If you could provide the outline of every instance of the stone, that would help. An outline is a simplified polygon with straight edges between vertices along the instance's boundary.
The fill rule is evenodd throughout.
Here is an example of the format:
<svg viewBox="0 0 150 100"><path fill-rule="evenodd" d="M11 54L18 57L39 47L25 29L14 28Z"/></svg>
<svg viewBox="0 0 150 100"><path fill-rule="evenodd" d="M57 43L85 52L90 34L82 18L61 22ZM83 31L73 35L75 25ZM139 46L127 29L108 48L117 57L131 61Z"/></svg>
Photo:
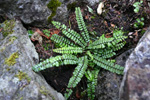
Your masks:
<svg viewBox="0 0 150 100"><path fill-rule="evenodd" d="M70 10L66 7L70 4L71 5L75 3L74 7L78 5L78 6L82 6L83 3L88 5L93 6L97 3L99 3L100 0L77 0L79 1L73 0L58 0L61 2L61 6L57 7L56 12L54 12L46 6L52 0L12 0L1 0L0 3L0 16L6 16L10 19L17 18L15 19L19 19L25 24L30 25L38 27L49 27L51 26L49 20L49 18L51 15L55 17L52 17L52 20L58 21L62 21L60 22L64 23L68 21L69 12ZM51 18L50 19L51 21Z"/></svg>
<svg viewBox="0 0 150 100"><path fill-rule="evenodd" d="M148 28L148 29L140 40L133 52L131 54L126 62L125 67L123 80L121 84L120 91L120 100L150 100L150 28Z"/></svg>
<svg viewBox="0 0 150 100"><path fill-rule="evenodd" d="M6 23L1 24L2 28L5 29L4 26L8 28L9 29L9 32L13 32L11 34L7 34L6 37L2 36L4 32L4 30L3 29L0 33L0 100L65 100L62 94L56 91L50 86L47 83L40 73L36 73L32 71L32 66L33 66L38 63L39 59L39 58L34 46L30 40L28 36L27 30L23 27L22 23L18 20L13 20L9 21L4 22ZM8 23L6 24L10 23L13 24L13 28L11 25L4 25L4 24ZM11 26L12 30L9 28Z"/></svg>
<svg viewBox="0 0 150 100"><path fill-rule="evenodd" d="M123 76L122 75L118 75L114 73L104 70L101 70L99 73L98 79L98 83L96 89L96 94L95 92L97 100L119 100L119 89L121 82ZM123 53L117 57L116 57L115 61L116 59L116 63L122 66L124 66L127 59L130 54L133 50L134 49L129 49L131 50L128 50Z"/></svg>

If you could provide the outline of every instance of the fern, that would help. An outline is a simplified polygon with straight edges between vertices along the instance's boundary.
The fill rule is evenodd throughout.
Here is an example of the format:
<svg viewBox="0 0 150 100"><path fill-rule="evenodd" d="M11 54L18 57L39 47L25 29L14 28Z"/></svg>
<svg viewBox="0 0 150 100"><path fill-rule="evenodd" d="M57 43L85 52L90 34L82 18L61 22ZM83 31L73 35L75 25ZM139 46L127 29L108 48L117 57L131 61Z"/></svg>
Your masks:
<svg viewBox="0 0 150 100"><path fill-rule="evenodd" d="M80 47L62 47L64 48L53 49L54 52L58 53L67 54L78 53L82 53L83 51L84 50Z"/></svg>
<svg viewBox="0 0 150 100"><path fill-rule="evenodd" d="M77 66L74 71L72 76L69 81L66 91L65 96L67 100L71 95L73 91L73 90L81 80L84 75L86 76L87 80L87 87L88 97L90 100L94 100L95 95L94 95L97 82L97 77L100 69L103 68L111 72L119 74L123 74L124 67L123 67L119 65L115 64L114 60L110 60L108 59L112 57L117 54L114 52L122 48L125 44L125 40L127 37L123 35L123 34L122 30L118 30L118 29L113 31L113 36L109 38L106 38L104 34L98 39L94 39L93 38L94 42L89 42L90 40L89 33L86 27L79 7L77 7L75 11L77 23L80 31L81 31L80 34L75 31L70 29L66 26L65 25L55 21L52 21L52 24L57 28L61 30L64 37L56 34L52 35L51 40L55 43L59 44L60 48L53 49L54 52L62 54L55 57L52 57L34 66L33 69L36 72L46 69L46 68L57 67L64 65L71 65L76 64Z"/></svg>
<svg viewBox="0 0 150 100"><path fill-rule="evenodd" d="M94 100L95 96L95 88L97 84L97 79L99 71L99 70L96 69L91 71L88 70L85 74L85 75L87 78L88 79L87 84L88 82L87 87L88 97L90 100Z"/></svg>

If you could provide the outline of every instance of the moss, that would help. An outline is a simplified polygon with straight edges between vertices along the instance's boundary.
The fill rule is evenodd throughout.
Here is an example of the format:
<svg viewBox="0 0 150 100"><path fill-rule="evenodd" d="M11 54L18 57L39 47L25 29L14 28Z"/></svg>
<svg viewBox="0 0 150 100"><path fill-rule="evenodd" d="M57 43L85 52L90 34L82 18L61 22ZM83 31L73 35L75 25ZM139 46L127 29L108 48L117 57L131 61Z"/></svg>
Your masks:
<svg viewBox="0 0 150 100"><path fill-rule="evenodd" d="M14 41L15 39L16 41L17 37L13 36L9 38L9 42L13 43Z"/></svg>
<svg viewBox="0 0 150 100"><path fill-rule="evenodd" d="M10 57L5 59L5 64L7 64L9 66L13 66L16 62L16 60L19 56L18 52L16 52L11 55L10 56Z"/></svg>
<svg viewBox="0 0 150 100"><path fill-rule="evenodd" d="M40 89L40 93L46 96L48 95L54 100L55 100L55 97L51 94L49 92L44 86L41 86Z"/></svg>
<svg viewBox="0 0 150 100"><path fill-rule="evenodd" d="M24 79L27 80L28 83L30 83L31 79L27 74L21 71L18 71L20 72L16 75L15 76L19 78L19 82L20 81Z"/></svg>
<svg viewBox="0 0 150 100"><path fill-rule="evenodd" d="M73 2L73 3L67 5L68 10L74 11L77 4L77 2Z"/></svg>
<svg viewBox="0 0 150 100"><path fill-rule="evenodd" d="M2 47L0 50L0 52L3 52L5 49L5 47Z"/></svg>
<svg viewBox="0 0 150 100"><path fill-rule="evenodd" d="M4 37L4 38L10 34L11 34L15 31L13 29L15 25L15 20L9 20L11 21L6 20L6 21L2 23L2 26L1 24L3 31L2 29L2 33Z"/></svg>
<svg viewBox="0 0 150 100"><path fill-rule="evenodd" d="M58 0L51 0L47 5L47 6L52 12L52 13L48 18L48 22L51 22L53 17L57 14L56 13L57 7L61 6L61 2Z"/></svg>

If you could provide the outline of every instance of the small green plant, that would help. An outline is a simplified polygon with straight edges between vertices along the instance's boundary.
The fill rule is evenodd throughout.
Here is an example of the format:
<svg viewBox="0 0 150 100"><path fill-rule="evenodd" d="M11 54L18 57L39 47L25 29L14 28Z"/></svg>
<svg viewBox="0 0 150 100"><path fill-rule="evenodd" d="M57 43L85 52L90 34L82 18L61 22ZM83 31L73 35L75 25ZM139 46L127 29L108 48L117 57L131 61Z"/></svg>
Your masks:
<svg viewBox="0 0 150 100"><path fill-rule="evenodd" d="M134 27L137 28L142 28L144 25L144 21L143 23L144 19L143 17L141 18L137 18L135 24L134 22Z"/></svg>
<svg viewBox="0 0 150 100"><path fill-rule="evenodd" d="M31 39L31 35L32 36L34 32L32 30L28 30L28 34Z"/></svg>
<svg viewBox="0 0 150 100"><path fill-rule="evenodd" d="M52 35L51 40L58 44L62 48L59 48L53 49L53 53L54 52L62 54L55 57L51 57L40 63L34 66L33 65L33 70L36 72L49 68L54 67L58 67L64 65L71 65L76 64L77 66L74 71L72 76L70 79L66 90L65 97L67 99L69 98L73 91L73 90L81 80L84 75L86 76L87 80L87 89L88 97L90 100L94 100L95 96L95 87L97 84L97 80L98 74L101 68L103 68L111 72L119 74L123 74L124 67L123 67L119 65L115 64L114 60L110 60L108 59L117 54L114 52L120 49L125 45L125 41L124 41L127 37L122 35L123 34L122 30L114 30L113 32L113 36L109 38L106 38L104 34L98 39L96 39L92 42L90 39L89 33L85 25L85 23L83 19L82 14L79 7L75 9L76 18L79 29L81 33L82 34L77 33L76 31L72 30L63 24L60 23L55 21L52 21L53 25L58 29L60 29L65 37L54 34Z"/></svg>
<svg viewBox="0 0 150 100"><path fill-rule="evenodd" d="M144 18L142 16L141 18L137 18L135 23L134 24L134 28L142 28L144 25ZM136 2L132 5L135 7L134 10L135 13L139 13L139 11L142 5L143 1L144 0L139 1L141 2Z"/></svg>
<svg viewBox="0 0 150 100"><path fill-rule="evenodd" d="M141 5L142 7L143 0L139 1L141 2L136 2L132 5L136 8L134 8L134 12L137 13L139 12Z"/></svg>
<svg viewBox="0 0 150 100"><path fill-rule="evenodd" d="M49 37L50 35L50 31L47 29L43 29L45 30L42 30L45 35Z"/></svg>

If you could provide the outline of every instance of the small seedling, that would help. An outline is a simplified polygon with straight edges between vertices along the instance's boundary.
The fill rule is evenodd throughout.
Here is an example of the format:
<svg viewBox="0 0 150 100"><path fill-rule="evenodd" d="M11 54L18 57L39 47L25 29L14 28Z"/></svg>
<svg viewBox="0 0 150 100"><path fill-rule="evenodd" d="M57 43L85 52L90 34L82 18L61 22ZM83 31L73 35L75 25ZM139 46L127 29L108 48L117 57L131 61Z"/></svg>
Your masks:
<svg viewBox="0 0 150 100"><path fill-rule="evenodd" d="M140 2L136 2L132 5L135 7L134 12L137 13L139 12L140 8L142 5L143 1L141 0Z"/></svg>
<svg viewBox="0 0 150 100"><path fill-rule="evenodd" d="M144 26L144 18L143 17L141 18L137 18L135 23L134 24L135 29L136 28L140 28Z"/></svg>

